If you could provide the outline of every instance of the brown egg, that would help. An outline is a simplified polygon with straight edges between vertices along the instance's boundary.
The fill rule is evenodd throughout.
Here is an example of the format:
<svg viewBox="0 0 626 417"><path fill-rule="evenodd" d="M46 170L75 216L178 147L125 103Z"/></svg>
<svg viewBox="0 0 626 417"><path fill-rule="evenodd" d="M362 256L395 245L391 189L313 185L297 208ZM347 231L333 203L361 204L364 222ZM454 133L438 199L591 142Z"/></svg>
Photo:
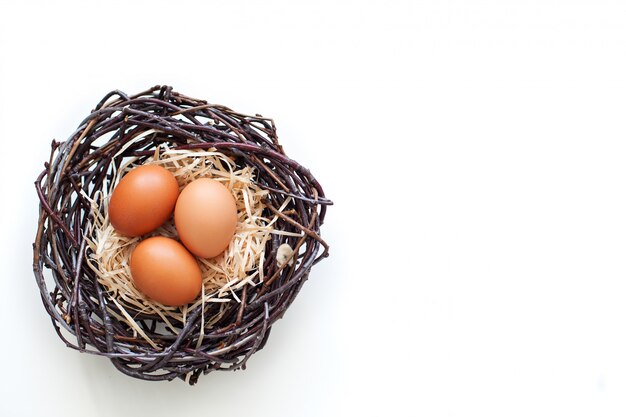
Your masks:
<svg viewBox="0 0 626 417"><path fill-rule="evenodd" d="M108 211L111 224L121 234L132 237L148 233L162 225L171 215L176 203L179 192L177 182L173 174L164 168L156 165L145 165L133 169L122 178L114 190L109 203Z"/></svg>
<svg viewBox="0 0 626 417"><path fill-rule="evenodd" d="M136 288L149 297L162 304L170 306L180 306L192 302L200 293L202 284L201 271L196 259L187 251L183 245L172 239L160 236L156 236L147 239L139 243L131 254L130 267L132 277Z"/></svg>
<svg viewBox="0 0 626 417"><path fill-rule="evenodd" d="M233 237L237 223L237 210L235 200L230 191L218 181L206 178L201 178L190 183L182 190L176 204L174 218L177 231L182 242L192 253L200 257L209 258L217 256L227 248Z"/></svg>

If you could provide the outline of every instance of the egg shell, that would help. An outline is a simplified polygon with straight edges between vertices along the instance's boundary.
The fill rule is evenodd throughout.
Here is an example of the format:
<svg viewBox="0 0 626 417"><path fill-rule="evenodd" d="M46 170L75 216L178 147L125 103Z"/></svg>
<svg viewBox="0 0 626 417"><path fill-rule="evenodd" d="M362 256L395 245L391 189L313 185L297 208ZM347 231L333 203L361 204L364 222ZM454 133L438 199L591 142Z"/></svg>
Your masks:
<svg viewBox="0 0 626 417"><path fill-rule="evenodd" d="M217 256L227 248L233 237L237 224L237 209L235 199L229 190L222 184L214 179L202 178L193 181L182 190L176 204L174 216L176 229L183 244L195 255L204 258L211 258Z"/></svg>
<svg viewBox="0 0 626 417"><path fill-rule="evenodd" d="M191 302L196 299L201 290L202 281L201 270L195 257L181 244L173 239L161 236L156 236L144 240L137 245L131 254L130 267L133 282L137 289L152 299L162 304L170 306L180 306Z"/></svg>
<svg viewBox="0 0 626 417"><path fill-rule="evenodd" d="M132 237L139 236L151 232L163 224L172 214L179 193L178 184L172 173L159 165L144 165L133 169L122 177L112 194L108 208L109 218L112 225L120 234Z"/></svg>

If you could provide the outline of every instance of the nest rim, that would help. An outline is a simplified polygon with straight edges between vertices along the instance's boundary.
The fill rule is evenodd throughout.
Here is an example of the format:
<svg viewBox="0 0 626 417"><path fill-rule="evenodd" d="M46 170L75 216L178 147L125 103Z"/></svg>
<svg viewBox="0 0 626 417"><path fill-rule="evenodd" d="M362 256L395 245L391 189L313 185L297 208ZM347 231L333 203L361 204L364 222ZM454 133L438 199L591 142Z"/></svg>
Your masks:
<svg viewBox="0 0 626 417"><path fill-rule="evenodd" d="M181 378L193 386L201 375L217 370L244 369L249 358L264 347L273 324L280 319L296 297L314 265L327 256L329 247L319 235L327 207L333 203L325 197L322 187L309 170L287 156L279 143L274 120L259 115L251 116L236 112L227 107L192 98L176 92L169 86L158 85L134 95L128 95L118 90L108 93L65 142L52 141L50 158L35 181L40 206L37 232L33 246L33 270L44 306L58 335L68 347L84 352L108 357L117 369L131 377L154 381ZM204 329L204 321L210 318L213 310L202 305L188 312L187 320L176 336L158 329L158 317L138 317L142 325L159 343L158 350L147 344L111 316L115 308L87 263L89 252L86 235L91 213L88 199L108 185L126 158L133 157L141 164L162 144L181 150L213 148L233 158L238 166L251 166L257 170L257 185L269 192L264 202L270 215L279 217L276 224L281 230L298 232L300 236L274 236L267 242L263 262L263 273L268 278L256 287L245 285L240 290L241 303L217 307L226 310L211 330ZM276 257L279 246L287 243L294 249L293 262L279 263ZM284 212L277 209L288 198L292 199Z"/></svg>

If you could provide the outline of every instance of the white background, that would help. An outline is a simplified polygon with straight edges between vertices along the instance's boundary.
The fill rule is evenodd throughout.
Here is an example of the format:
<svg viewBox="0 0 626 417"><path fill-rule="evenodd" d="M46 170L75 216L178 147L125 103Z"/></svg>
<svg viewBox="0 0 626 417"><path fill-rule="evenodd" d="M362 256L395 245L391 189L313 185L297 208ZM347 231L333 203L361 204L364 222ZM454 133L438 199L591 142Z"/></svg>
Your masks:
<svg viewBox="0 0 626 417"><path fill-rule="evenodd" d="M623 416L626 412L626 161L626 2L601 0L351 1L300 2L275 0L267 2L108 1L104 2L0 2L0 267L0 416L171 416L176 415L259 416ZM60 343L42 306L31 269L37 210L34 180L48 156L50 139L65 139L104 94L113 89L134 93L156 84L169 84L182 93L275 118L286 153L312 170L336 204L329 210L322 234L332 246L331 257L318 265L285 318L276 324L266 348L253 357L246 371L205 375L194 388L181 382L151 383L124 377L105 359L77 353Z"/></svg>

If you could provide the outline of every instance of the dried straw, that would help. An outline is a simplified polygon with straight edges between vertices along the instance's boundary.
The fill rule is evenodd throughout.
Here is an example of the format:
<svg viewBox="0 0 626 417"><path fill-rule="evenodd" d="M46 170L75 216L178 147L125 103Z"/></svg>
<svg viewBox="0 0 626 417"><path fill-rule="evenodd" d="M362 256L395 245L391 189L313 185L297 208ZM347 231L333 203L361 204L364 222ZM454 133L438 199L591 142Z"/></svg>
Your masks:
<svg viewBox="0 0 626 417"><path fill-rule="evenodd" d="M132 316L139 313L160 315L172 332L178 333L179 329L170 323L176 321L185 324L188 310L207 303L217 303L240 302L236 292L246 285L257 285L263 281L263 271L259 268L267 242L273 229L272 224L279 218L276 214L271 220L263 216L264 205L262 201L268 193L254 182L254 168L248 167L238 168L233 160L224 154L213 149L205 150L173 150L163 146L156 149L154 157L148 158L142 165L152 164L162 166L173 174L182 190L187 184L199 178L211 178L220 182L230 190L236 202L238 213L238 225L231 243L222 255L211 259L197 258L202 272L203 283L201 295L193 304L180 307L165 306L147 297L135 288L130 272L129 261L131 253L140 241L149 236L164 236L177 239L178 235L172 219L150 234L140 237L127 237L118 233L110 223L107 208L110 195L119 178L136 165L134 160L128 161L117 174L111 188L92 202L93 221L87 239L91 254L86 262L96 272L98 280L107 290L108 295L116 301L116 305L121 312L110 311L155 347L153 341L144 333ZM204 323L207 328L212 323Z"/></svg>

